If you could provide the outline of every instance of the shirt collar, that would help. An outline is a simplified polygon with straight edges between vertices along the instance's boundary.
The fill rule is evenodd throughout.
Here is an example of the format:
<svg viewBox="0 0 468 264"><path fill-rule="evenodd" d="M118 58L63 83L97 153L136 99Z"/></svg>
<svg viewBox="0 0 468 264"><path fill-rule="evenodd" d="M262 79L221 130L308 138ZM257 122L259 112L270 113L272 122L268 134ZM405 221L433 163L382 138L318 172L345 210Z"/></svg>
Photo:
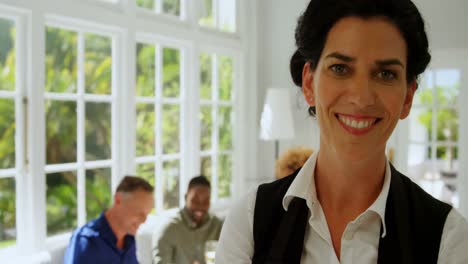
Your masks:
<svg viewBox="0 0 468 264"><path fill-rule="evenodd" d="M314 175L317 156L318 152L314 152L308 159L298 173L288 189L283 199L282 204L285 211L287 211L290 203L294 197L302 198L302 199L306 200L307 205L310 209L314 203L318 201L317 198L315 184Z"/></svg>
<svg viewBox="0 0 468 264"><path fill-rule="evenodd" d="M391 175L391 171L389 163L387 159L386 164L384 180L384 181L381 192L380 193L374 202L366 211L372 211L378 214L381 219L383 231L382 229L382 237L385 237L386 233L385 212L386 207L386 203L390 187Z"/></svg>
<svg viewBox="0 0 468 264"><path fill-rule="evenodd" d="M110 225L105 215L105 211L103 211L97 219L98 224L97 227L99 230L101 236L115 247L117 242L117 238ZM124 250L128 249L131 246L135 243L135 239L133 235L127 234L124 239L125 240L124 245Z"/></svg>
<svg viewBox="0 0 468 264"><path fill-rule="evenodd" d="M300 170L291 184L283 198L282 203L284 210L287 211L290 203L293 198L297 197L306 200L307 205L310 209L311 217L314 217L314 210L311 210L312 206L318 202L315 183L315 169L318 151L316 151L308 159ZM377 213L381 219L383 228L382 237L385 237L386 233L385 214L386 203L390 186L391 172L389 163L387 159L386 164L384 182L380 193L374 202L364 213L371 211Z"/></svg>

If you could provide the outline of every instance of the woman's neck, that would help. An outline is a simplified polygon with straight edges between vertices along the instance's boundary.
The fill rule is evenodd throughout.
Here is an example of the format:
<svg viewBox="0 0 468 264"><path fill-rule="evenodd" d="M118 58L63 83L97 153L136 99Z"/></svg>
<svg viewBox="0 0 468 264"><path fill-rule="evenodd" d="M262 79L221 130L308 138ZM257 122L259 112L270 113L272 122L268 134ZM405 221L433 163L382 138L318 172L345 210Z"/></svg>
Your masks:
<svg viewBox="0 0 468 264"><path fill-rule="evenodd" d="M373 203L380 193L383 185L385 173L386 160L384 151L379 155L372 155L369 159L356 161L333 155L325 151L320 150L317 159L317 164L315 170L315 181L317 192L317 196L322 206L326 206L331 210L345 213L349 210L351 214L361 213Z"/></svg>

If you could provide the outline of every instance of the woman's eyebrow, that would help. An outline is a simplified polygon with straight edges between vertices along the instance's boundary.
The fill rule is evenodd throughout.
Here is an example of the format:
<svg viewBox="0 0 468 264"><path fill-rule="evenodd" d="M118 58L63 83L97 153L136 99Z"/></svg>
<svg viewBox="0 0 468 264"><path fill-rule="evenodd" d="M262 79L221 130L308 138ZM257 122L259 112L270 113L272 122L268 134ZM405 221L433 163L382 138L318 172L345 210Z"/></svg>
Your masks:
<svg viewBox="0 0 468 264"><path fill-rule="evenodd" d="M352 62L356 60L356 59L347 55L342 54L338 52L334 52L324 57L327 58L334 58L345 61L346 62Z"/></svg>
<svg viewBox="0 0 468 264"><path fill-rule="evenodd" d="M398 65L402 67L404 69L405 67L401 61L398 59L394 58L392 59L378 60L374 63L381 67L383 66Z"/></svg>

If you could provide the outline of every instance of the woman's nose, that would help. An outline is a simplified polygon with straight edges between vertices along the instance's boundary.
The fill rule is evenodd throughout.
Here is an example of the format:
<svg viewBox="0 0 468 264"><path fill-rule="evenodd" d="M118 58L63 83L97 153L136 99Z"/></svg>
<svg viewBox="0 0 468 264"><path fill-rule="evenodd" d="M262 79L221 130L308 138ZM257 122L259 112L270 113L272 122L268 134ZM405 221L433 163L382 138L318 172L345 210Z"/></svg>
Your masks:
<svg viewBox="0 0 468 264"><path fill-rule="evenodd" d="M376 95L374 90L372 86L372 80L370 80L368 76L355 76L349 81L348 92L348 98L349 102L355 105L360 108L364 108L371 105L375 104L376 100Z"/></svg>

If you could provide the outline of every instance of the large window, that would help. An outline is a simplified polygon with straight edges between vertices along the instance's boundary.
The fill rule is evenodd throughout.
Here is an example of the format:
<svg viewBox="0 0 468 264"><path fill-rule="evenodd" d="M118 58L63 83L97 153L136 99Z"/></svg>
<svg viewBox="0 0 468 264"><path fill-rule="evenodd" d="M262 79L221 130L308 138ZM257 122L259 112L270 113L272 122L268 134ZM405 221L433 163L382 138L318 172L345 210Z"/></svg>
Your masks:
<svg viewBox="0 0 468 264"><path fill-rule="evenodd" d="M214 30L200 30L200 11L198 6L188 0L100 0L74 1L48 0L38 5L36 0L25 0L20 3L13 1L0 5L0 259L19 255L35 257L42 251L64 246L75 228L94 218L111 205L113 192L123 175L136 175L145 178L155 186L155 213L182 206L189 178L202 173L212 180L213 202L221 204L236 195L233 169L240 164L242 145L237 138L242 125L238 118L239 87L247 87L237 82L243 79L241 74L245 45L240 34L221 34L217 31L238 32L235 20L237 1L209 1ZM61 262L52 258L52 263Z"/></svg>
<svg viewBox="0 0 468 264"><path fill-rule="evenodd" d="M458 198L456 182L458 167L458 156L459 104L458 100L460 88L460 83L461 71L457 69L433 69L425 72L419 89L415 95L414 103L410 117L410 124L408 154L408 167L409 175L414 178L429 192L434 196L458 207Z"/></svg>
<svg viewBox="0 0 468 264"><path fill-rule="evenodd" d="M212 194L214 199L230 197L231 193L232 171L233 164L234 108L235 91L234 88L234 69L233 58L229 56L225 56L212 53L203 53L199 56L200 66L200 88L199 92L200 98L200 155L201 159L200 163L201 173L210 178L213 188Z"/></svg>
<svg viewBox="0 0 468 264"><path fill-rule="evenodd" d="M181 64L184 60L181 49L157 44L137 43L136 58L137 63L136 68L136 151L137 175L141 175L155 185L156 205L156 211L177 207L181 205L180 179L181 175L182 155L181 130L183 126L182 112L183 88L181 84Z"/></svg>
<svg viewBox="0 0 468 264"><path fill-rule="evenodd" d="M112 38L97 34L48 26L46 30L46 55L45 59L46 69L45 99L46 143L46 160L47 234L51 235L63 232L69 231L88 220L97 217L102 210L110 205L112 163L112 115L113 111L112 58Z"/></svg>
<svg viewBox="0 0 468 264"><path fill-rule="evenodd" d="M16 53L15 51L16 29L14 20L4 18L0 16L0 249L7 246L14 245L16 240L16 177L20 177L18 166L21 162L16 154L20 146L16 140L17 130L19 124L16 113L18 108L20 107L18 99L19 93L16 83Z"/></svg>

